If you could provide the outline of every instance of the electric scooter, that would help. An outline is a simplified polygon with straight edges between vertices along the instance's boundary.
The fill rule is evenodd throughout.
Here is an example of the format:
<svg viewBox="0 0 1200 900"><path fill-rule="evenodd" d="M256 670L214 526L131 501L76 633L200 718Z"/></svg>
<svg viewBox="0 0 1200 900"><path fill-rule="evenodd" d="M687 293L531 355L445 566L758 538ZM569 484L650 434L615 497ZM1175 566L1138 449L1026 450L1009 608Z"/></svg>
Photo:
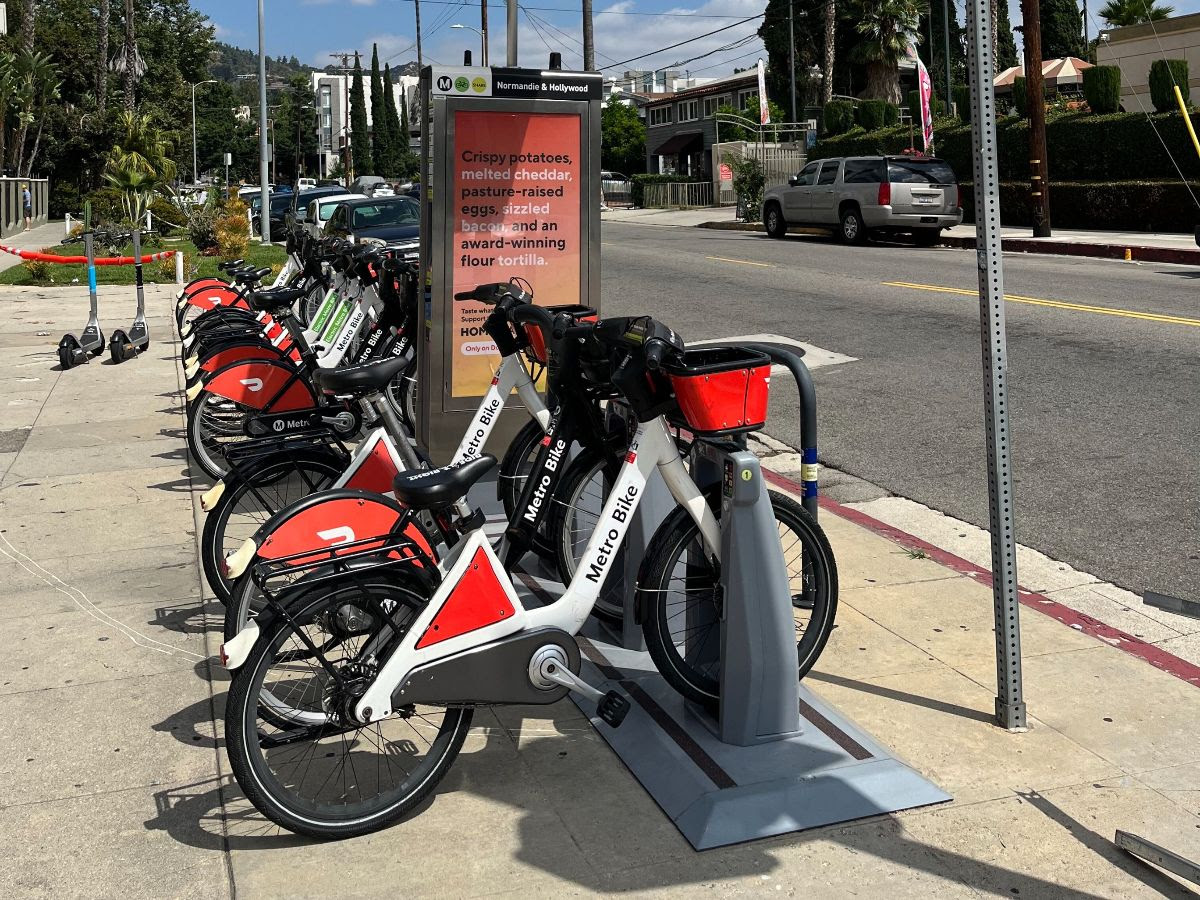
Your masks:
<svg viewBox="0 0 1200 900"><path fill-rule="evenodd" d="M64 335L58 344L58 356L61 368L66 370L89 361L89 356L98 356L105 348L105 339L98 320L98 301L93 239L94 232L88 230L82 234L86 254L90 307L90 314L85 328L79 338L69 333Z"/></svg>
<svg viewBox="0 0 1200 900"><path fill-rule="evenodd" d="M135 356L147 349L150 343L145 314L144 287L141 248L141 231L135 228L132 233L137 305L135 318L128 332L118 329L112 333L108 346L110 355L114 364L118 364Z"/></svg>

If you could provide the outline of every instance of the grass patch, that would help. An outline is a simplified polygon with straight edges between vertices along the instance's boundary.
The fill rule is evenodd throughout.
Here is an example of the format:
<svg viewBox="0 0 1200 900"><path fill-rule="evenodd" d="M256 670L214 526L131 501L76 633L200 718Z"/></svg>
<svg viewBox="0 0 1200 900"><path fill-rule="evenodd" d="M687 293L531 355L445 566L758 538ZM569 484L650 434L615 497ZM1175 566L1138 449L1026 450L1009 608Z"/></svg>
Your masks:
<svg viewBox="0 0 1200 900"><path fill-rule="evenodd" d="M37 286L87 284L86 264L68 265L48 263L34 266L19 264L0 273L0 285ZM143 256L164 250L183 252L185 259L184 282L199 277L220 275L217 267L220 257L199 255L194 245L186 239L173 240L166 237L143 245ZM265 246L253 241L247 248L245 255L247 262L260 267L269 266L276 270L284 263L286 256L285 247L275 245ZM135 270L133 265L117 266L97 266L97 283L101 285L133 285L135 281ZM164 260L143 265L143 278L146 283L174 283L175 277L174 256ZM78 243L48 248L46 252L56 255L68 256L83 255L83 244ZM132 256L132 247L127 245L114 255ZM97 258L109 253L98 249Z"/></svg>

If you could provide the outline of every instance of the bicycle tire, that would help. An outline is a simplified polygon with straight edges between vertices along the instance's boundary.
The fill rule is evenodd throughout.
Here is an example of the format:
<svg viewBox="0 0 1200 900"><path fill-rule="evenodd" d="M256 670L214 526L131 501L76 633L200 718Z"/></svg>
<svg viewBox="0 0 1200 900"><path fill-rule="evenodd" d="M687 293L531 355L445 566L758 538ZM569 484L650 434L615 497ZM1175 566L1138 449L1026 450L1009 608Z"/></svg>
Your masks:
<svg viewBox="0 0 1200 900"><path fill-rule="evenodd" d="M536 419L530 419L518 432L505 452L498 471L497 491L507 520L511 522L516 519L517 508L529 469L536 457L546 431ZM553 564L555 557L550 519L544 519L542 527L533 536L531 550L543 561Z"/></svg>
<svg viewBox="0 0 1200 900"><path fill-rule="evenodd" d="M261 745L259 695L274 659L295 633L295 626L287 619L275 618L268 624L243 665L234 673L226 701L226 746L233 774L248 799L269 820L290 831L320 839L348 838L377 831L403 818L433 792L457 756L470 727L473 710L469 707L427 708L432 716L443 714L439 724L415 709L409 717L392 717L364 729L352 730L353 738L340 731L314 734L317 741L332 736L339 744L327 744L322 754L306 737L264 751ZM378 600L397 600L419 610L427 598L394 583L374 582L340 589L326 587L298 597L288 610L299 627L326 627L353 602L362 603L362 591L370 592ZM308 780L309 768L292 774L286 787L271 767L275 757L288 757L294 747L318 761L313 783L330 770L316 791L336 798L327 802L302 797L301 780ZM301 699L316 685L314 704L320 709L332 688L319 682L328 673L312 665ZM336 757L338 746L345 750L353 781L348 782L346 761L341 762L343 798L356 791L358 803L336 802L338 785L336 764L325 761ZM375 782L392 775L394 761L405 775L400 785L371 795L371 770L374 765ZM418 739L427 743L428 751L410 772L397 761L412 755ZM333 648L322 641L322 651L333 665ZM385 726L391 734L405 734L403 741L384 738ZM379 751L373 764L366 759L372 749ZM359 739L366 731L368 740Z"/></svg>
<svg viewBox="0 0 1200 900"><path fill-rule="evenodd" d="M692 545L700 563L689 559L686 577L688 592L699 602L714 603L711 585L717 582L717 573L699 547L699 530L686 510L678 507L667 516L652 539L639 572L637 601L648 651L664 679L686 698L710 706L719 701L719 667L697 665L687 660L687 650L681 653L672 632L672 616L676 626L686 628L686 614L682 623L677 620L682 610L673 608L668 598L677 564ZM802 609L797 597L811 599L813 611L797 643L798 677L802 679L819 657L832 631L836 614L838 588L836 564L826 535L812 516L790 497L774 491L768 491L775 517L800 537L802 570L792 577L795 559L788 563L793 589L793 605L799 614ZM715 634L719 641L719 627L714 624L709 632L689 636L698 651ZM794 592L798 576L801 595Z"/></svg>
<svg viewBox="0 0 1200 900"><path fill-rule="evenodd" d="M343 471L343 467L328 459L286 456L256 467L246 478L233 476L215 507L207 514L202 532L201 557L205 577L216 598L223 604L228 603L233 582L225 575L223 562L227 553L236 548L272 515L292 502L331 485ZM229 539L228 530L230 522L239 506L247 496L255 497L265 509L259 510L250 532ZM301 477L299 483L280 486L290 471ZM242 515L256 515L248 510ZM297 493L291 490L293 486L301 492Z"/></svg>
<svg viewBox="0 0 1200 900"><path fill-rule="evenodd" d="M609 485L603 485L601 494L592 498L585 511L584 496L597 476L602 474L604 466L603 455L587 449L578 455L569 463L552 501L552 514L549 532L555 553L555 563L559 579L565 587L569 585L576 572L578 560L587 544L608 494ZM613 623L621 623L623 614L622 589L615 598L610 596L608 591L602 591L593 607L592 614L598 618ZM576 520L582 513L589 521L581 524Z"/></svg>

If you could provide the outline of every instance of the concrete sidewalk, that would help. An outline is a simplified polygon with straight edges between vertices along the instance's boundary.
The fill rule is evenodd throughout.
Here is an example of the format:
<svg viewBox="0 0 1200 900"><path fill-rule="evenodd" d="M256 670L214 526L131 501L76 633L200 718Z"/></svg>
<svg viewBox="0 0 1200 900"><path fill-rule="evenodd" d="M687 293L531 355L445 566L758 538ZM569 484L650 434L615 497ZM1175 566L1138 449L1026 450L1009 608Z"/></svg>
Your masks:
<svg viewBox="0 0 1200 900"><path fill-rule="evenodd" d="M64 222L58 219L35 227L26 232L18 231L0 238L0 245L17 249L38 251L45 247L57 246L64 237ZM13 254L0 252L0 272L22 263L21 257Z"/></svg>
<svg viewBox="0 0 1200 900"><path fill-rule="evenodd" d="M1005 251L1089 256L1137 261L1200 264L1200 250L1192 234L1156 233L1129 231L1102 231L1054 228L1050 238L1033 238L1029 227L1006 227L1001 228L1001 237ZM763 225L756 223L742 223L736 219L734 207L713 207L700 209L675 210L653 209L615 209L602 213L602 221L675 227L702 227L712 229L763 232ZM943 241L946 245L971 249L975 248L975 226L966 223L943 231ZM797 234L827 234L829 229L795 227L788 230Z"/></svg>
<svg viewBox="0 0 1200 900"><path fill-rule="evenodd" d="M841 570L839 625L808 684L955 798L952 803L696 854L572 705L480 710L462 754L432 802L398 827L361 839L324 845L302 841L267 826L229 779L222 743L224 676L213 659L221 621L202 597L192 500L203 487L187 470L176 349L168 337L172 286L150 291L152 350L135 361L58 372L52 352L60 334L84 323L85 289L0 289L0 380L6 391L0 414L0 612L10 641L0 663L0 692L6 713L0 726L0 880L11 897L336 897L629 894L732 896L757 891L812 897L1192 897L1183 885L1116 850L1110 842L1117 827L1200 859L1199 688L1101 639L1026 606L1022 612L1029 732L1009 735L992 724L995 673L991 590L977 572L954 565L951 556L916 549L875 519L832 504L821 513ZM101 318L109 328L133 314L131 290L101 287Z"/></svg>

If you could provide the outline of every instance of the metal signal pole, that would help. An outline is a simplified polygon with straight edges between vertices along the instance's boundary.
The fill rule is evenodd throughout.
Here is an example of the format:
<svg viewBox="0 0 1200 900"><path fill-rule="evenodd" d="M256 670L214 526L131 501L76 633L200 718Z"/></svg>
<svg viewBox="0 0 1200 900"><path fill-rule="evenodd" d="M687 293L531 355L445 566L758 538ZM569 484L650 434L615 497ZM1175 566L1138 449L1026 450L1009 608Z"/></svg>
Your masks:
<svg viewBox="0 0 1200 900"><path fill-rule="evenodd" d="M260 138L260 221L261 243L268 246L271 242L269 221L270 201L268 135L268 121L264 17L263 0L258 0L259 88L259 96L260 112L259 116Z"/></svg>
<svg viewBox="0 0 1200 900"><path fill-rule="evenodd" d="M593 31L593 17L592 0L582 0L582 8L583 20L582 25L583 35L583 67L585 71L595 71L595 65Z"/></svg>
<svg viewBox="0 0 1200 900"><path fill-rule="evenodd" d="M1025 57L1026 103L1029 120L1030 204L1034 237L1051 237L1044 94L1039 3L1035 0L1021 0Z"/></svg>
<svg viewBox="0 0 1200 900"><path fill-rule="evenodd" d="M517 0L506 0L507 24L507 44L506 65L515 68L518 64L518 5Z"/></svg>
<svg viewBox="0 0 1200 900"><path fill-rule="evenodd" d="M796 96L795 67L795 50L794 17L793 11L794 5L794 0L789 0L789 34L790 40L789 59L790 81L791 120L793 123L798 122Z"/></svg>
<svg viewBox="0 0 1200 900"><path fill-rule="evenodd" d="M489 52L487 0L480 0L481 4L481 16L482 48L482 65L486 68L489 64Z"/></svg>

